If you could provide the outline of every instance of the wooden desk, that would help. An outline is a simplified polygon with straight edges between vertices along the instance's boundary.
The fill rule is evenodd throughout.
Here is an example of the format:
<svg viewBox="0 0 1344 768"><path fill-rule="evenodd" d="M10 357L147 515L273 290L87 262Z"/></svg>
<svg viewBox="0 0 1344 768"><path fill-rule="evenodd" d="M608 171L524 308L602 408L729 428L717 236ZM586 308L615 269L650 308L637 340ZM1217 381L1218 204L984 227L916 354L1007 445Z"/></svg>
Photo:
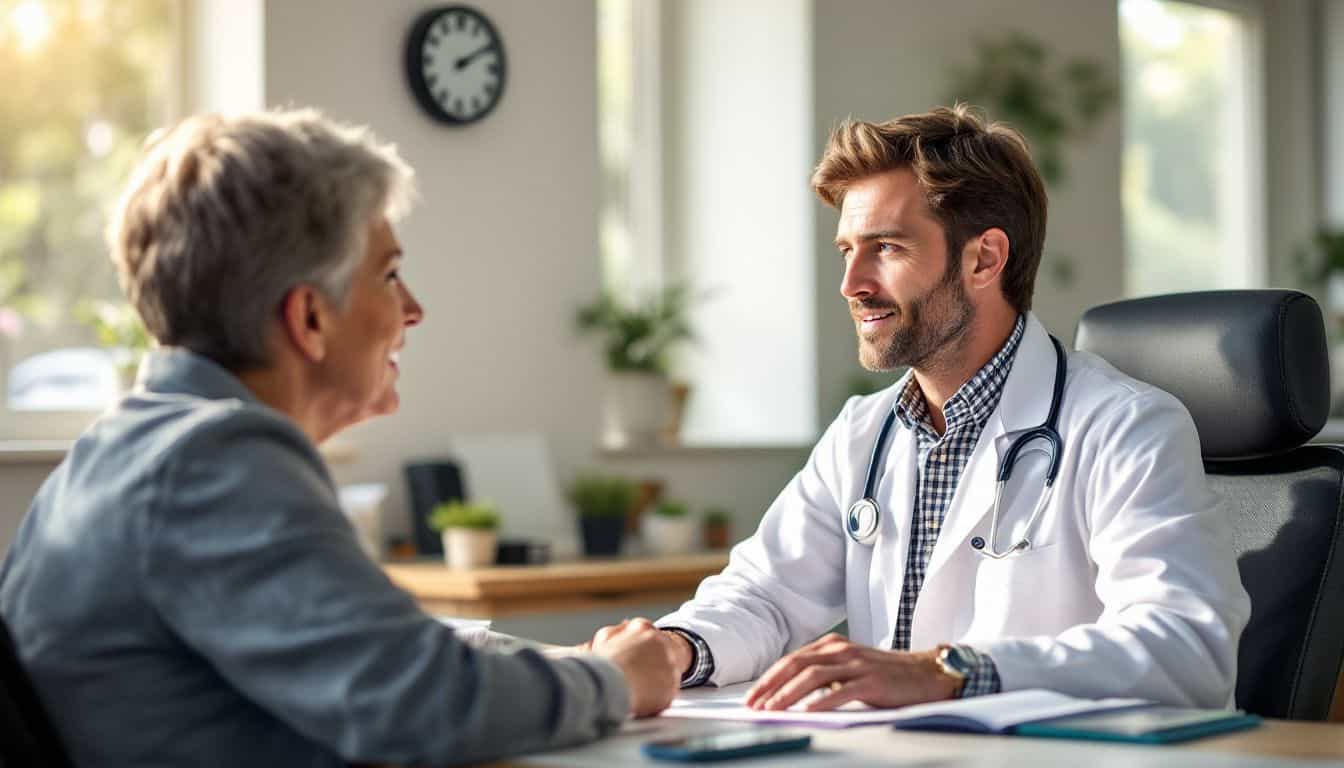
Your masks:
<svg viewBox="0 0 1344 768"><path fill-rule="evenodd" d="M1269 720L1259 728L1171 746L1128 745L1081 741L899 731L883 726L831 730L788 727L790 731L806 730L813 735L812 751L721 764L760 767L802 765L819 768L826 766L931 765L1029 767L1123 766L1127 768L1199 768L1219 766L1312 766L1339 765L1344 759L1344 725ZM638 748L646 740L730 729L741 725L710 721L656 718L628 723L619 735L581 747L516 758L493 764L490 768L596 768L633 765L664 766L669 764L644 759Z"/></svg>
<svg viewBox="0 0 1344 768"><path fill-rule="evenodd" d="M654 603L679 602L689 597L703 578L721 571L728 561L727 551L658 558L585 560L534 566L505 566L451 571L440 562L384 563L384 570L393 582L416 597L427 612L471 618L494 619L515 615L590 610Z"/></svg>

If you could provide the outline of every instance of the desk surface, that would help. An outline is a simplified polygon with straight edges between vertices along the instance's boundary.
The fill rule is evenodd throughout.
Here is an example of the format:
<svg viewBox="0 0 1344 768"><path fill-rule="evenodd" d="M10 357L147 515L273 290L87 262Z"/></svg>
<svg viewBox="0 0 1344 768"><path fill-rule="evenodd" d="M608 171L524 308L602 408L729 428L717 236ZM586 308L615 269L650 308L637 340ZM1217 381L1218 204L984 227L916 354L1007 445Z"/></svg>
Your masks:
<svg viewBox="0 0 1344 768"><path fill-rule="evenodd" d="M657 558L583 560L534 566L500 566L476 569L448 569L440 562L384 563L384 570L392 581L416 597L428 612L473 618L492 618L531 613L548 613L641 604L678 602L687 598L705 577L720 572L729 560L727 551Z"/></svg>
<svg viewBox="0 0 1344 768"><path fill-rule="evenodd" d="M769 766L856 767L884 765L937 766L1002 766L1116 768L1202 768L1206 766L1305 766L1340 765L1344 758L1344 725L1279 721L1268 721L1257 729L1218 736L1179 745L1161 747L1031 738L899 731L885 726L830 730L788 727L792 731L805 730L813 735L812 751L718 764L765 768ZM647 760L638 751L645 740L737 728L742 724L695 720L656 718L628 723L619 735L586 746L498 762L490 768L595 768L636 765L669 766L674 764Z"/></svg>

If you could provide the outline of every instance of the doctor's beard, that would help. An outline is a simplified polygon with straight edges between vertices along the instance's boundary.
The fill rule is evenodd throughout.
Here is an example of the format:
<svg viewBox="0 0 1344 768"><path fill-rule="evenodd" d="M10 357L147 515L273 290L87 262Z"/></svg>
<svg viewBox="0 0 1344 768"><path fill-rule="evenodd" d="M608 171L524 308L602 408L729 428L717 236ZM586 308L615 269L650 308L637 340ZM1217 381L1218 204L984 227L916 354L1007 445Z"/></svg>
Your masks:
<svg viewBox="0 0 1344 768"><path fill-rule="evenodd" d="M851 301L850 310L855 315L861 310L887 310L893 312L898 325L888 337L859 335L859 361L865 369L876 372L889 371L906 366L924 371L938 364L939 358L957 354L963 340L975 317L975 310L960 280L960 271L949 268L940 282L923 295L911 300L904 306L889 302L869 300Z"/></svg>

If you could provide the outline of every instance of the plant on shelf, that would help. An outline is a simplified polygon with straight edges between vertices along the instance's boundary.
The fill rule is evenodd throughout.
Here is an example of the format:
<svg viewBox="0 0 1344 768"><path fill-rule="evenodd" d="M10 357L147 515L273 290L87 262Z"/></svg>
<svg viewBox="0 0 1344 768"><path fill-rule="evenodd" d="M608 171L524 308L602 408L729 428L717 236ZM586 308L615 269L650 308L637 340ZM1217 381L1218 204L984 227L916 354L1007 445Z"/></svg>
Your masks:
<svg viewBox="0 0 1344 768"><path fill-rule="evenodd" d="M611 556L619 553L625 526L626 515L635 498L635 485L625 478L591 473L577 476L568 488L568 496L579 517L585 553L590 556Z"/></svg>
<svg viewBox="0 0 1344 768"><path fill-rule="evenodd" d="M74 311L76 319L92 329L100 345L108 349L116 368L123 389L130 389L143 354L151 347L153 342L134 307L125 302L98 300L86 300L78 303Z"/></svg>
<svg viewBox="0 0 1344 768"><path fill-rule="evenodd" d="M678 281L640 302L630 303L608 291L577 311L576 324L580 333L600 335L608 374L604 404L603 440L610 447L653 443L668 420L670 394L668 377L670 352L677 346L695 338L687 314L693 299L688 286Z"/></svg>
<svg viewBox="0 0 1344 768"><path fill-rule="evenodd" d="M1319 297L1325 320L1330 348L1332 392L1330 416L1334 418L1344 417L1344 230L1324 228L1317 232L1308 245L1297 249L1293 261L1299 283L1303 288Z"/></svg>
<svg viewBox="0 0 1344 768"><path fill-rule="evenodd" d="M473 568L492 565L496 560L497 531L500 521L499 513L493 504L486 502L450 501L438 504L430 512L429 519L430 527L442 533L445 562L449 568Z"/></svg>
<svg viewBox="0 0 1344 768"><path fill-rule="evenodd" d="M730 539L731 514L726 508L714 506L706 509L703 518L703 532L704 546L708 549L723 549L728 547Z"/></svg>
<svg viewBox="0 0 1344 768"><path fill-rule="evenodd" d="M652 553L662 555L684 554L692 549L694 544L695 524L689 513L689 506L683 502L668 499L655 507L654 512L644 523L643 536L646 548Z"/></svg>

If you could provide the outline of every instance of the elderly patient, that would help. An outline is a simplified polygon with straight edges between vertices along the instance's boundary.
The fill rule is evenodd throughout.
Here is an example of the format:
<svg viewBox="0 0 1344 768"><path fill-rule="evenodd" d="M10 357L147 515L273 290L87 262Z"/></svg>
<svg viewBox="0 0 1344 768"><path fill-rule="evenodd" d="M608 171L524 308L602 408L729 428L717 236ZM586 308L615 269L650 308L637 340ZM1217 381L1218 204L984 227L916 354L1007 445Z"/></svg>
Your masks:
<svg viewBox="0 0 1344 768"><path fill-rule="evenodd" d="M303 111L189 119L152 140L124 195L108 239L123 287L160 346L146 359L135 391L88 429L39 492L0 573L0 608L43 701L79 766L324 766L349 762L454 763L593 739L633 715L654 713L668 704L679 679L665 639L647 623L626 626L593 645L594 654L554 659L526 649L500 654L471 648L425 613L362 554L315 444L362 417L395 409L398 354L423 313L400 275L402 254L390 223L411 196L410 171L392 149L366 134Z"/></svg>

